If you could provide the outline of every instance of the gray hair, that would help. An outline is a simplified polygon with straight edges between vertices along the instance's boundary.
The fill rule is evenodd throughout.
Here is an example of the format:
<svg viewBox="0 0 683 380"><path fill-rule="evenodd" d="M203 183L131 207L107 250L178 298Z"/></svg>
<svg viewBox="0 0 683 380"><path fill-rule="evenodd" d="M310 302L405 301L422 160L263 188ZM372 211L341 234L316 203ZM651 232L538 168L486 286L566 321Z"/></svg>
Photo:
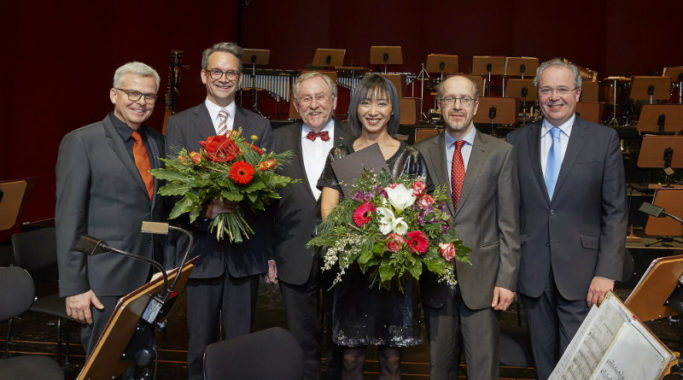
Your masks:
<svg viewBox="0 0 683 380"><path fill-rule="evenodd" d="M120 84L123 76L128 73L138 75L144 77L154 77L156 84L156 91L160 90L159 89L160 83L160 77L156 70L150 66L146 64L141 62L133 61L134 62L129 62L121 66L115 71L113 79L113 88L120 88Z"/></svg>
<svg viewBox="0 0 683 380"><path fill-rule="evenodd" d="M311 71L305 73L298 77L293 85L292 92L295 98L298 98L298 93L301 83L307 80L315 78L320 78L324 80L328 86L330 90L333 97L337 97L337 86L335 82L327 75L320 72L315 71Z"/></svg>
<svg viewBox="0 0 683 380"><path fill-rule="evenodd" d="M398 94L396 88L390 80L378 74L373 74L364 77L354 90L349 104L348 117L357 135L361 133L362 129L362 125L359 119L357 110L358 106L362 100L372 98L378 94L385 93L389 98L392 105L392 114L388 123L387 131L392 137L397 133L400 122L400 106Z"/></svg>
<svg viewBox="0 0 683 380"><path fill-rule="evenodd" d="M234 43L230 42L220 42L216 43L210 48L205 49L202 54L201 68L205 70L207 69L209 57L215 52L225 52L229 53L233 55L238 59L239 63L239 71L242 72L243 70L243 66L241 61L242 53L242 48L238 45Z"/></svg>
<svg viewBox="0 0 683 380"><path fill-rule="evenodd" d="M534 84L538 89L540 78L544 70L552 66L558 66L566 68L572 71L574 78L574 84L576 89L581 88L582 84L582 79L578 67L571 62L565 59L557 58L552 59L541 63L537 69L535 78L534 79Z"/></svg>
<svg viewBox="0 0 683 380"><path fill-rule="evenodd" d="M437 89L437 95L439 98L443 96L443 83L448 79L455 77L460 77L465 79L469 81L474 89L474 93L473 96L475 101L478 100L480 94L479 89L476 83L470 77L463 75L451 75L453 76L449 76L444 80L438 84Z"/></svg>

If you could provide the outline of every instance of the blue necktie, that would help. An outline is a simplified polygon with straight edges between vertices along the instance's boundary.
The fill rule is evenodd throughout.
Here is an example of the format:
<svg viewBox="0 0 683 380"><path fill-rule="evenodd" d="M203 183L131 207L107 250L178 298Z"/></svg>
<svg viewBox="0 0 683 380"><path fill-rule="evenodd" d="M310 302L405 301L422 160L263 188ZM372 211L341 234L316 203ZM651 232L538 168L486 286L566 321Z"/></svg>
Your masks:
<svg viewBox="0 0 683 380"><path fill-rule="evenodd" d="M560 137L561 131L558 127L553 127L549 130L552 136L552 143L547 156L545 175L545 182L548 193L550 199L552 199L553 194L557 180L561 165L561 144Z"/></svg>

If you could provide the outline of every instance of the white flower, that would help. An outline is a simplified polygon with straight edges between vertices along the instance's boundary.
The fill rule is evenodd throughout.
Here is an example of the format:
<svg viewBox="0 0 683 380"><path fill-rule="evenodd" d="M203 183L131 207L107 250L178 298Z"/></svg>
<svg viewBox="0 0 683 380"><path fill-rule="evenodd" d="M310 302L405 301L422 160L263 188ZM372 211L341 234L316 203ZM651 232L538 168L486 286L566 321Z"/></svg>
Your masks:
<svg viewBox="0 0 683 380"><path fill-rule="evenodd" d="M407 188L402 184L397 184L394 188L388 187L385 188L389 201L394 208L396 210L400 213L402 211L406 208L411 207L417 198L413 195L413 190Z"/></svg>
<svg viewBox="0 0 683 380"><path fill-rule="evenodd" d="M382 234L387 235L392 232L402 235L406 235L408 228L408 224L404 221L403 217L396 217L391 209L383 207L378 207L376 212L380 215L379 222L380 224L379 229Z"/></svg>

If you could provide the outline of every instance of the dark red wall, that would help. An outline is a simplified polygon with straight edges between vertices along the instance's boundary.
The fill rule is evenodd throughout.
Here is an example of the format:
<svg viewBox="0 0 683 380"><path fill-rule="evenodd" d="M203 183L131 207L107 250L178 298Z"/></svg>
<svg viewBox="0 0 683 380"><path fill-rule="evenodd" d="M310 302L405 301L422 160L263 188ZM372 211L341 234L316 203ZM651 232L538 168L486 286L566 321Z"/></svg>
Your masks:
<svg viewBox="0 0 683 380"><path fill-rule="evenodd" d="M544 2L514 0L500 1L391 1L382 0L302 1L232 0L216 2L165 1L151 2L125 0L96 2L84 1L58 2L9 0L0 3L0 72L3 77L0 94L0 179L34 176L39 177L22 219L30 221L53 217L54 212L54 169L59 141L70 130L101 119L112 107L107 96L115 68L128 61L139 60L154 66L162 77L160 96L165 93L169 49L183 49L185 55L181 86L181 110L203 100L203 88L198 77L201 50L218 41L241 39L242 46L271 49L271 68L299 69L311 62L316 47L347 49L345 64L369 67L369 46L374 45L402 45L404 64L391 71L417 72L429 53L459 54L461 71L470 71L472 55L536 56L542 60L562 55L583 66L599 71L600 76L645 74L652 70L660 72L664 66L683 65L682 33L680 29L683 4L680 0L657 2L656 6L633 0L580 0L549 5ZM160 102L150 122L156 129L161 127L164 106ZM237 16L242 1L242 17Z"/></svg>

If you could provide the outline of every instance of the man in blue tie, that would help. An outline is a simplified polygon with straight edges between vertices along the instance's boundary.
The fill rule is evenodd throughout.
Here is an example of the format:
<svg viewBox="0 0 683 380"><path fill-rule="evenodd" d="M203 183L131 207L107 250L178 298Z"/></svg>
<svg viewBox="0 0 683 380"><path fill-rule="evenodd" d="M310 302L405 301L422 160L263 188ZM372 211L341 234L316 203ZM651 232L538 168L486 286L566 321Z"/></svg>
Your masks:
<svg viewBox="0 0 683 380"><path fill-rule="evenodd" d="M520 186L520 220L521 256L518 289L525 309L538 379L547 378L588 312L591 306L600 304L608 291L613 289L615 280L621 280L622 275L627 220L624 169L616 130L581 119L574 111L581 94L581 79L577 66L559 59L554 59L540 64L535 79L540 104L544 117L542 121L514 131L506 139L515 146Z"/></svg>

